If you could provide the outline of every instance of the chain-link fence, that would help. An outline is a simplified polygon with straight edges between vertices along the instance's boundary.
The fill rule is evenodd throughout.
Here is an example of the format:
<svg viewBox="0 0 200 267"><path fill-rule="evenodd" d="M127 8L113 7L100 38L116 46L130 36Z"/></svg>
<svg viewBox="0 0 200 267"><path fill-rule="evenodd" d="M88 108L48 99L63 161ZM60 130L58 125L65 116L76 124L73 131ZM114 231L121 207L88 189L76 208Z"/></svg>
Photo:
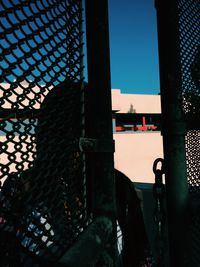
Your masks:
<svg viewBox="0 0 200 267"><path fill-rule="evenodd" d="M1 266L42 266L46 264L41 263L44 259L55 261L69 248L88 224L88 219L86 207L86 184L84 170L84 154L79 150L78 141L83 132L82 95L83 84L82 1L76 0L67 1L63 0L56 1L52 0L39 1L35 0L27 1L1 1L0 6L1 21L0 26L1 43L0 88L0 149L1 205L0 222L1 238L0 242Z"/></svg>
<svg viewBox="0 0 200 267"><path fill-rule="evenodd" d="M200 196L200 123L199 119L200 113L200 3L198 0L182 1L178 1L179 19L180 44L181 66L182 91L183 97L182 106L186 117L187 127L188 129L186 139L187 172L191 202L192 207L190 217L191 221L189 243L190 241L189 250L190 248L189 265L187 266L200 266L200 244L199 240L200 234L199 220Z"/></svg>
<svg viewBox="0 0 200 267"><path fill-rule="evenodd" d="M198 190L200 175L199 161L200 141L199 137L200 135L200 125L199 121L200 109L200 5L199 1L193 0L191 1L179 1L179 13L180 45L181 63L182 85L182 89L183 99L182 106L187 120L188 128L187 141L186 139L187 149L188 171L188 176L190 187L191 192Z"/></svg>

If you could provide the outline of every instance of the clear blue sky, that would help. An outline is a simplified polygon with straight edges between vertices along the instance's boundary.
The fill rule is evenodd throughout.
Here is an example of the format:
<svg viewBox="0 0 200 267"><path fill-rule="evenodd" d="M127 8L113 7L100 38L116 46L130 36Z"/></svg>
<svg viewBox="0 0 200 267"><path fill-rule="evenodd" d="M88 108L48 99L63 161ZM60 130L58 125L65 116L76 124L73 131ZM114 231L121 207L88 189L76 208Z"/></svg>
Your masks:
<svg viewBox="0 0 200 267"><path fill-rule="evenodd" d="M156 12L154 5L154 0L108 0L109 6L110 45L111 73L111 82L112 88L119 88L124 93L147 94L158 94L160 89L159 80L158 50L157 37Z"/></svg>

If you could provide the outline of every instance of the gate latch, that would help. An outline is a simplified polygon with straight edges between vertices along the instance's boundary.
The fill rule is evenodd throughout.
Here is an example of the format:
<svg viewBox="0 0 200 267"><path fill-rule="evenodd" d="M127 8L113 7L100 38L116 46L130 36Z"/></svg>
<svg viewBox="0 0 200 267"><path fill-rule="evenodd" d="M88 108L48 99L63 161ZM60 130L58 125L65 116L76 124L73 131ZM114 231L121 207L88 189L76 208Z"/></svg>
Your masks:
<svg viewBox="0 0 200 267"><path fill-rule="evenodd" d="M87 138L81 137L79 140L79 145L80 151L87 152L109 152L111 153L115 151L115 147L114 140L106 139L99 139Z"/></svg>

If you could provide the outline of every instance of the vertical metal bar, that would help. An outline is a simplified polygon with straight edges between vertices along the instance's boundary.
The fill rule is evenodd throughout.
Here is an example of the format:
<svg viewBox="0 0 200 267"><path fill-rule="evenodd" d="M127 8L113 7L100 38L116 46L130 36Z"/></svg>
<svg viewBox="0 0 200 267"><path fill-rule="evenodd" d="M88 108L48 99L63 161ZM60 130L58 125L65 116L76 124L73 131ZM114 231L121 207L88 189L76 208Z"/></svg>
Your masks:
<svg viewBox="0 0 200 267"><path fill-rule="evenodd" d="M185 137L186 133L185 121L181 107L181 77L180 56L179 39L178 16L178 2L175 0L157 0L156 3L157 12L159 52L160 70L161 101L162 111L162 130L166 173L165 177L166 181L166 190L168 217L169 246L170 262L170 267L185 266L184 257L184 251L186 243L187 212L188 198L188 189L186 167Z"/></svg>
<svg viewBox="0 0 200 267"><path fill-rule="evenodd" d="M85 103L84 84L84 40L83 21L83 1L81 0L79 1L80 15L79 19L80 25L79 24L80 43L79 51L80 55L80 78L81 96L81 137L85 137ZM82 187L84 190L83 194L84 196L84 205L86 212L87 210L87 186L85 186L86 184L86 157L85 152L83 152L81 153L82 163L82 167L83 181Z"/></svg>
<svg viewBox="0 0 200 267"><path fill-rule="evenodd" d="M108 11L108 5L107 0L85 0L86 12L86 25L87 47L88 84L88 88L87 103L89 107L86 119L86 136L94 138L98 140L105 140L110 141L110 145L113 141L112 122L111 95L110 61L109 42ZM93 191L93 210L94 216L99 216L101 215L110 217L115 226L116 220L115 195L114 176L114 168L113 151L107 152L92 152L88 156L91 169L90 174L92 179ZM110 266L116 266L115 257L115 248L116 236L113 232L114 238L110 242L110 255L113 262Z"/></svg>

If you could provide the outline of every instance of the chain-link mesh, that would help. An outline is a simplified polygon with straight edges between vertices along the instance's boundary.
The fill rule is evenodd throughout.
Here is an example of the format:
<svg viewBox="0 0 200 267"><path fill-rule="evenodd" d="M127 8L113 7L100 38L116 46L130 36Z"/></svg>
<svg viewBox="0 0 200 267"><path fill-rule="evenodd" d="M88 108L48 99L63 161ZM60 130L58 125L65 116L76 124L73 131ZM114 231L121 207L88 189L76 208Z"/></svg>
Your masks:
<svg viewBox="0 0 200 267"><path fill-rule="evenodd" d="M183 98L182 106L186 117L187 127L188 129L186 137L186 147L187 167L188 179L191 202L194 209L192 214L190 214L191 223L190 240L189 239L190 254L188 266L200 266L200 245L199 240L200 234L199 221L200 193L200 123L199 119L200 113L200 0L179 0L178 3L179 29L181 65L182 94Z"/></svg>
<svg viewBox="0 0 200 267"><path fill-rule="evenodd" d="M199 166L198 155L200 151L200 136L199 132L200 128L199 118L200 112L200 2L197 0L192 0L188 1L184 0L178 0L179 20L180 46L181 64L181 68L182 90L183 100L182 104L183 110L186 116L187 124L188 128L190 129L187 134L186 143L187 158L188 168L188 172L189 184L191 185L190 189L196 191L199 184L199 178L200 172Z"/></svg>
<svg viewBox="0 0 200 267"><path fill-rule="evenodd" d="M186 146L187 154L188 170L189 182L191 186L191 190L196 190L199 184L200 172L199 166L198 155L200 151L200 136L199 132L200 128L199 120L200 110L200 2L197 0L193 0L189 1L179 1L179 18L180 40L182 76L183 109L185 113L187 121L188 127L192 130L187 132Z"/></svg>
<svg viewBox="0 0 200 267"><path fill-rule="evenodd" d="M199 99L200 95L200 42L200 4L198 0L194 0L188 1L182 0L184 1L179 1L179 21L180 43L181 65L182 81L183 103L183 108L185 113L187 117L188 123L195 115L195 119L200 113L200 103ZM198 124L198 121L195 122Z"/></svg>
<svg viewBox="0 0 200 267"><path fill-rule="evenodd" d="M83 75L82 34L82 13L81 0L46 0L42 1L34 0L18 0L14 1L4 0L0 4L1 22L0 20L1 52L0 79L0 177L1 181L0 202L1 207L0 222L0 242L1 266L39 266L37 262L44 259L55 260L72 245L75 240L87 225L86 202L86 186L84 175L83 153L79 151L78 140L83 131L82 120L82 79Z"/></svg>

